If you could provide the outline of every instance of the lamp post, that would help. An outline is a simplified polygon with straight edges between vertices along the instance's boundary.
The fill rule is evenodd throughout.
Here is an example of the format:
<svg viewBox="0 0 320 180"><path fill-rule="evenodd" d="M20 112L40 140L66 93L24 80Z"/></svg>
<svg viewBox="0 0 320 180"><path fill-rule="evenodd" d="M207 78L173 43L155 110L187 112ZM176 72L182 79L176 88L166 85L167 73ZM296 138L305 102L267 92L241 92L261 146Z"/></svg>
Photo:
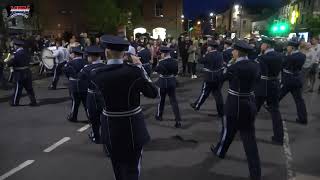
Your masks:
<svg viewBox="0 0 320 180"><path fill-rule="evenodd" d="M188 20L188 36L191 37L190 26L190 22L192 22L192 20Z"/></svg>
<svg viewBox="0 0 320 180"><path fill-rule="evenodd" d="M210 21L211 29L213 29L214 28L213 19L215 15L214 11L213 13L212 11L209 15L210 17Z"/></svg>
<svg viewBox="0 0 320 180"><path fill-rule="evenodd" d="M237 4L234 5L234 10L237 17L238 19L239 17L239 29L238 33L239 32L238 36L240 37L238 38L241 38L242 28L242 6L241 6Z"/></svg>

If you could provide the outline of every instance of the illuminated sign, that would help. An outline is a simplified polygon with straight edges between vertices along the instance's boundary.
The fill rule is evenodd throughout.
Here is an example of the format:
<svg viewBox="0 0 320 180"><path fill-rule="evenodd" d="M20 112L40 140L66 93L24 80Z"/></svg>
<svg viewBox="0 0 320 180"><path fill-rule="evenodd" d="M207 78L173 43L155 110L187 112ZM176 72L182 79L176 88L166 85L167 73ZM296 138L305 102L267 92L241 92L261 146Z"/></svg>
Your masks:
<svg viewBox="0 0 320 180"><path fill-rule="evenodd" d="M9 6L9 18L13 18L19 16L21 16L25 18L29 18L31 10L31 6L27 5L29 6Z"/></svg>

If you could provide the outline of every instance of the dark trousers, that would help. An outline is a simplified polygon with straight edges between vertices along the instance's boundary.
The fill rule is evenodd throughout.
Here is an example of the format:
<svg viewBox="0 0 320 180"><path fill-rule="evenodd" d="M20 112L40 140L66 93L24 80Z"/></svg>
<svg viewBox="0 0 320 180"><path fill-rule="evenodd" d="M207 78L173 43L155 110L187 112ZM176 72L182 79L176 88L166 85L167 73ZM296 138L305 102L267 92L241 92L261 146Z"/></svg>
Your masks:
<svg viewBox="0 0 320 180"><path fill-rule="evenodd" d="M16 80L16 84L14 90L14 92L12 96L11 105L19 105L19 103L22 93L23 88L25 89L30 99L31 103L36 103L36 100L34 91L32 85L32 77L21 80Z"/></svg>
<svg viewBox="0 0 320 180"><path fill-rule="evenodd" d="M81 103L82 103L86 111L86 102L87 92L72 92L71 90L70 95L72 99L72 104L71 111L68 118L71 120L77 121L79 107Z"/></svg>
<svg viewBox="0 0 320 180"><path fill-rule="evenodd" d="M152 70L154 71L158 63L158 58L154 58L152 64Z"/></svg>
<svg viewBox="0 0 320 180"><path fill-rule="evenodd" d="M87 104L86 102L87 110L87 114L92 127L92 131L94 136L96 140L100 140L100 129L101 125L100 116L102 112L102 106L98 100L95 93L88 93L87 96Z"/></svg>
<svg viewBox="0 0 320 180"><path fill-rule="evenodd" d="M111 160L116 180L137 180L139 179L141 166L142 150L140 149L135 152L132 157L125 160L119 160L118 158L111 156Z"/></svg>
<svg viewBox="0 0 320 180"><path fill-rule="evenodd" d="M274 138L279 141L282 142L283 142L284 133L283 130L283 124L281 116L279 109L279 96L275 95L271 95L266 97L260 96L256 96L256 101L257 111L259 112L263 104L266 102L269 108L269 112L271 113L272 118L273 128Z"/></svg>
<svg viewBox="0 0 320 180"><path fill-rule="evenodd" d="M146 63L148 64L143 64L143 66L149 77L150 77L150 76L152 72L152 67L150 63Z"/></svg>
<svg viewBox="0 0 320 180"><path fill-rule="evenodd" d="M182 73L184 76L187 70L188 61L188 57L182 57Z"/></svg>
<svg viewBox="0 0 320 180"><path fill-rule="evenodd" d="M188 73L193 74L191 75L196 75L196 67L197 63L193 62L188 62Z"/></svg>
<svg viewBox="0 0 320 180"><path fill-rule="evenodd" d="M66 62L62 62L64 63L57 64L55 68L54 74L53 81L51 86L55 88L57 87L58 82L60 78L61 73L62 75L64 64L65 66Z"/></svg>
<svg viewBox="0 0 320 180"><path fill-rule="evenodd" d="M221 138L219 142L215 148L214 151L218 157L223 158L224 158L231 144L232 143L237 132L240 131L240 135L246 155L251 179L254 180L260 180L261 178L261 172L260 159L257 146L255 133L254 122L250 127L245 129L239 128L237 124L238 124L239 119L235 117L229 117L224 116L223 121L223 129L221 133Z"/></svg>
<svg viewBox="0 0 320 180"><path fill-rule="evenodd" d="M307 123L308 121L307 116L307 112L305 102L302 95L302 88L296 87L289 87L285 85L283 85L280 91L280 101L290 92L294 99L296 106L298 117L298 121L303 123Z"/></svg>
<svg viewBox="0 0 320 180"><path fill-rule="evenodd" d="M4 71L3 73L4 68L3 67L2 68L0 64L0 82L2 86L2 87L6 87L7 85L7 81L4 76Z"/></svg>
<svg viewBox="0 0 320 180"><path fill-rule="evenodd" d="M224 114L224 106L223 97L221 91L221 85L216 83L204 82L203 83L201 93L199 97L195 103L196 107L196 109L200 109L201 106L206 100L210 94L211 92L214 97L216 102L216 106L218 113L218 114L221 118Z"/></svg>
<svg viewBox="0 0 320 180"><path fill-rule="evenodd" d="M181 121L181 117L178 104L176 97L176 88L160 88L160 102L158 106L158 110L157 115L158 117L162 117L164 109L166 96L167 95L169 96L170 102L171 105L175 116L175 120L177 121Z"/></svg>

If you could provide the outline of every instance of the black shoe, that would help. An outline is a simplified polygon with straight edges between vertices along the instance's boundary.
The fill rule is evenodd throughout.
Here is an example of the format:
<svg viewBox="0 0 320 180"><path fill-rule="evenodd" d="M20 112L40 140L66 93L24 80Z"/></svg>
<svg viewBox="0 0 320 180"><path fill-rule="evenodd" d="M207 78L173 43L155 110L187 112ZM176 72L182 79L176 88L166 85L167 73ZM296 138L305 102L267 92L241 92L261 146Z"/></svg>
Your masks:
<svg viewBox="0 0 320 180"><path fill-rule="evenodd" d="M19 104L14 104L10 103L10 106L15 107L17 107L21 105Z"/></svg>
<svg viewBox="0 0 320 180"><path fill-rule="evenodd" d="M266 104L263 105L263 106L269 113L271 110L270 106L269 106Z"/></svg>
<svg viewBox="0 0 320 180"><path fill-rule="evenodd" d="M307 125L308 124L307 121L302 121L297 118L296 121L297 123L303 125Z"/></svg>
<svg viewBox="0 0 320 180"><path fill-rule="evenodd" d="M40 105L36 102L31 102L29 105L29 106L34 107L38 106Z"/></svg>
<svg viewBox="0 0 320 180"><path fill-rule="evenodd" d="M77 119L73 118L70 114L67 118L68 121L71 122L77 122Z"/></svg>
<svg viewBox="0 0 320 180"><path fill-rule="evenodd" d="M215 148L215 146L213 145L211 146L210 147L210 151L215 155L216 155Z"/></svg>
<svg viewBox="0 0 320 180"><path fill-rule="evenodd" d="M110 159L111 155L106 145L104 144L101 146L103 147L103 151L108 159L109 157Z"/></svg>
<svg viewBox="0 0 320 180"><path fill-rule="evenodd" d="M175 124L175 128L181 128L182 126L181 122L176 122Z"/></svg>
<svg viewBox="0 0 320 180"><path fill-rule="evenodd" d="M279 139L274 137L273 135L271 138L272 144L279 145L283 145L283 140L279 140Z"/></svg>
<svg viewBox="0 0 320 180"><path fill-rule="evenodd" d="M50 86L49 85L48 90L55 90L58 89L54 86Z"/></svg>
<svg viewBox="0 0 320 180"><path fill-rule="evenodd" d="M213 144L210 148L210 150L214 156L220 159L224 159L226 157L224 156L219 156L216 151L215 148L215 147Z"/></svg>
<svg viewBox="0 0 320 180"><path fill-rule="evenodd" d="M162 117L156 116L155 115L155 119L158 121L163 121Z"/></svg>
<svg viewBox="0 0 320 180"><path fill-rule="evenodd" d="M191 103L190 105L192 109L193 107L194 111L199 111L199 108L197 108L195 103Z"/></svg>
<svg viewBox="0 0 320 180"><path fill-rule="evenodd" d="M101 144L100 139L99 137L95 137L94 133L92 132L88 134L89 139L94 143L97 144Z"/></svg>

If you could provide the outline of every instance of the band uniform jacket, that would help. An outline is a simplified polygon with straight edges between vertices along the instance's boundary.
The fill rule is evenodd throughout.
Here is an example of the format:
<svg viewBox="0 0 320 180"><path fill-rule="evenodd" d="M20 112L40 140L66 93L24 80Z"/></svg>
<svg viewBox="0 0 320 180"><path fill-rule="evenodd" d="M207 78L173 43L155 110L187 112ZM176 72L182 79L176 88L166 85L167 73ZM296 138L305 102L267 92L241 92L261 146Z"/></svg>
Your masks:
<svg viewBox="0 0 320 180"><path fill-rule="evenodd" d="M262 96L264 97L278 95L278 93L280 86L279 75L281 71L282 68L283 58L281 54L275 51L270 51L272 52L267 52L267 53L258 57L256 61L260 67L261 76L256 88L255 93L256 96Z"/></svg>
<svg viewBox="0 0 320 180"><path fill-rule="evenodd" d="M170 58L166 58L168 59L161 60L155 70L160 76L158 80L154 83L160 88L175 88L177 83L175 75L176 76L178 72L178 63L176 59Z"/></svg>
<svg viewBox="0 0 320 180"><path fill-rule="evenodd" d="M199 63L204 65L204 72L205 70L204 77L204 81L206 82L219 83L222 81L224 65L223 67L223 57L222 53L217 51L212 51L214 52L209 52L209 53L205 55L205 57L200 59L199 62Z"/></svg>
<svg viewBox="0 0 320 180"><path fill-rule="evenodd" d="M151 53L149 49L146 48L138 52L138 56L142 59L140 59L143 65L143 66L148 74L149 75L150 75L152 70L151 67L150 60L151 62Z"/></svg>
<svg viewBox="0 0 320 180"><path fill-rule="evenodd" d="M88 108L89 106L93 108L94 109L101 109L104 104L101 98L101 94L97 88L97 87L92 81L90 78L91 71L95 70L96 69L101 68L106 66L106 64L102 63L91 64L89 65L85 65L78 75L80 83L83 84L84 88L86 85L88 93L87 98L87 104Z"/></svg>
<svg viewBox="0 0 320 180"><path fill-rule="evenodd" d="M69 80L69 90L73 92L87 92L88 87L88 83L84 81L80 81L78 77L78 74L87 63L88 62L84 59L80 58L77 58L70 61L66 64L64 68L64 72L67 77Z"/></svg>
<svg viewBox="0 0 320 180"><path fill-rule="evenodd" d="M13 77L16 82L18 81L30 79L32 78L32 73L30 69L29 70L29 66L31 59L31 58L27 52L27 51L22 48L19 48L18 50L14 52L14 58L11 60L7 62L7 64L9 67L13 67L14 70L12 76L13 74Z"/></svg>
<svg viewBox="0 0 320 180"><path fill-rule="evenodd" d="M301 71L304 64L306 60L306 56L303 53L299 52L295 52L290 55L286 56L284 59L282 74L282 84L288 87L297 88L301 88L303 85L303 77Z"/></svg>
<svg viewBox="0 0 320 180"><path fill-rule="evenodd" d="M255 100L253 91L256 85L257 81L259 81L260 75L260 68L256 63L251 60L245 59L247 60L242 60L234 63L233 65L229 66L224 75L224 80L229 80L229 87L228 94L225 106L225 112L226 116L233 119L237 119L237 126L240 129L245 130L252 127L255 120L256 108Z"/></svg>
<svg viewBox="0 0 320 180"><path fill-rule="evenodd" d="M223 52L223 57L225 64L229 64L228 63L232 58L233 57L232 53L233 49L231 48L229 48L224 51Z"/></svg>
<svg viewBox="0 0 320 180"><path fill-rule="evenodd" d="M120 160L132 157L138 151L150 140L150 137L145 124L144 117L140 105L140 93L149 98L156 98L158 95L158 90L147 75L144 69L130 64L124 63L122 64L110 64L105 67L96 69L91 72L91 79L96 84L100 91L105 102L105 107L103 111L103 115L101 116L102 130L102 141L106 146L112 158Z"/></svg>

